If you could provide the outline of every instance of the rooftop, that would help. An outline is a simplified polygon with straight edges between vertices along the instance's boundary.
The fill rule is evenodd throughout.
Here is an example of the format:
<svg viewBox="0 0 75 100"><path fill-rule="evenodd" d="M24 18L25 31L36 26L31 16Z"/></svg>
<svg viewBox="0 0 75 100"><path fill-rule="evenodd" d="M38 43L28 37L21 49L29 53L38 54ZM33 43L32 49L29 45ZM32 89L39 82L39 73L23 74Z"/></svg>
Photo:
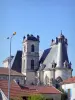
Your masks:
<svg viewBox="0 0 75 100"><path fill-rule="evenodd" d="M72 78L69 78L65 80L62 82L60 83L63 84L68 84L75 83L75 77L70 77Z"/></svg>
<svg viewBox="0 0 75 100"><path fill-rule="evenodd" d="M10 85L10 97L12 98L17 97L15 98L19 98L23 96L27 96L33 94L38 94L38 92L37 91L26 89L28 88L22 89L16 82L12 81ZM0 88L4 93L6 96L7 98L8 94L8 81L2 80L0 80Z"/></svg>
<svg viewBox="0 0 75 100"><path fill-rule="evenodd" d="M51 69L52 68L52 64L53 62L56 63L56 69L57 67L60 68L66 68L64 67L71 69L71 62L69 62L67 50L67 40L63 34L61 33L59 37L58 38L57 36L55 41L52 39L51 45L49 49L44 50L44 51L40 59L40 62L38 63L46 65L44 69L44 70Z"/></svg>
<svg viewBox="0 0 75 100"><path fill-rule="evenodd" d="M8 75L9 74L8 70L9 72L8 68L0 67L0 75ZM11 75L16 76L24 76L24 75L11 69L10 72Z"/></svg>
<svg viewBox="0 0 75 100"><path fill-rule="evenodd" d="M3 62L9 61L10 59L10 57L7 57ZM14 56L11 56L11 60L12 60Z"/></svg>
<svg viewBox="0 0 75 100"><path fill-rule="evenodd" d="M23 40L23 41L30 40L35 41L39 41L39 37L38 34L36 38L35 36L31 34L30 36L28 33L26 38L24 35Z"/></svg>
<svg viewBox="0 0 75 100"><path fill-rule="evenodd" d="M52 86L23 86L25 87L20 86L16 83L13 81L12 80L11 84L10 88L11 86L10 91L10 97L13 97L11 98L16 97L17 97L17 98L22 96L26 96L36 94L62 94L62 92L61 92L54 87ZM7 97L8 89L8 81L2 80L0 80L0 88L4 93Z"/></svg>

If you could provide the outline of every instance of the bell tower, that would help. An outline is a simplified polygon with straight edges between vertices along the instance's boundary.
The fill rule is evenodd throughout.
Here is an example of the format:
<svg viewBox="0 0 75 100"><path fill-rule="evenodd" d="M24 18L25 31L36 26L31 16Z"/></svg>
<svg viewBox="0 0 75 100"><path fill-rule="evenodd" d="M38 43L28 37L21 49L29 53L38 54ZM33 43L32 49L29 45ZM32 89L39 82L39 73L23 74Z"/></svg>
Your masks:
<svg viewBox="0 0 75 100"><path fill-rule="evenodd" d="M29 35L29 33L26 38L24 35L23 40L23 45L22 58L22 74L26 75L26 83L29 84L35 84L35 77L36 69L38 68L39 62L39 38L38 34L37 37L32 36L34 35Z"/></svg>
<svg viewBox="0 0 75 100"><path fill-rule="evenodd" d="M57 39L58 39L58 43L56 44L58 44L57 57L57 68L55 69L57 69L55 73L56 77L55 75L56 78L60 76L63 80L64 80L72 76L72 73L71 62L69 62L67 50L68 42L64 35L63 36L62 31L60 35Z"/></svg>

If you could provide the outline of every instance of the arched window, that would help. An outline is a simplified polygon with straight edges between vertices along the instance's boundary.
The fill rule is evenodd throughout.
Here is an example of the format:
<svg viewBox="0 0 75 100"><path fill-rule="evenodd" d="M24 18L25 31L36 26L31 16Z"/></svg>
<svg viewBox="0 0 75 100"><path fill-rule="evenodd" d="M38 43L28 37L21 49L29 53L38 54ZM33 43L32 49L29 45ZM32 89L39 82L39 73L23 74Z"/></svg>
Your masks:
<svg viewBox="0 0 75 100"><path fill-rule="evenodd" d="M34 45L32 43L31 48L31 52L34 52Z"/></svg>
<svg viewBox="0 0 75 100"><path fill-rule="evenodd" d="M34 60L31 60L31 69L34 70Z"/></svg>

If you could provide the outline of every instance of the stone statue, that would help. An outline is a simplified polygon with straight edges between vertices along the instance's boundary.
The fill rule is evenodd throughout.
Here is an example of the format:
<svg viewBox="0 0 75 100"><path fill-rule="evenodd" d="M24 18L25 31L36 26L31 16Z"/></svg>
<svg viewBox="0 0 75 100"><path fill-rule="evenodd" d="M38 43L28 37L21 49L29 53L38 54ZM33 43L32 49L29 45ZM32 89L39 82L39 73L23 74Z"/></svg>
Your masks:
<svg viewBox="0 0 75 100"><path fill-rule="evenodd" d="M70 69L72 65L70 61L69 66Z"/></svg>
<svg viewBox="0 0 75 100"><path fill-rule="evenodd" d="M64 67L68 67L68 63L65 59L64 66Z"/></svg>
<svg viewBox="0 0 75 100"><path fill-rule="evenodd" d="M57 64L53 61L52 64L52 68L55 68Z"/></svg>

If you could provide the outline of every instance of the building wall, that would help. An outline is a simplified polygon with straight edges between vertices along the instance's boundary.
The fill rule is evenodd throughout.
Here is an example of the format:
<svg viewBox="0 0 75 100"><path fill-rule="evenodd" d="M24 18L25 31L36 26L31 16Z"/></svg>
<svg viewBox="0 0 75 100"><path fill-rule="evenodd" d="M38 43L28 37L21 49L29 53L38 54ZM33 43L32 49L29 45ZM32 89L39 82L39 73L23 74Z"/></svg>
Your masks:
<svg viewBox="0 0 75 100"><path fill-rule="evenodd" d="M41 84L44 84L44 71L39 71L39 75L38 73L39 77L38 75L39 79L39 83Z"/></svg>
<svg viewBox="0 0 75 100"><path fill-rule="evenodd" d="M0 90L1 97L0 100L8 100L8 99L5 95L1 89Z"/></svg>
<svg viewBox="0 0 75 100"><path fill-rule="evenodd" d="M53 71L44 71L44 84L49 85L50 85L50 79L54 78L53 77Z"/></svg>
<svg viewBox="0 0 75 100"><path fill-rule="evenodd" d="M20 84L24 84L25 80L25 77L23 76L24 77L20 76L13 76L15 75L11 76L11 80L14 80L18 82L18 80ZM0 80L8 80L8 75L0 75Z"/></svg>
<svg viewBox="0 0 75 100"><path fill-rule="evenodd" d="M26 72L26 83L27 85L34 84L35 84L35 72Z"/></svg>
<svg viewBox="0 0 75 100"><path fill-rule="evenodd" d="M71 77L72 75L71 69L63 68L59 68L61 69L56 69L55 74L55 78L59 77L59 76L64 80Z"/></svg>
<svg viewBox="0 0 75 100"><path fill-rule="evenodd" d="M6 61L4 63L3 61L3 65L6 69L8 67L9 63L10 62Z"/></svg>
<svg viewBox="0 0 75 100"><path fill-rule="evenodd" d="M53 100L61 100L61 94L42 94L46 97L44 98L53 98Z"/></svg>
<svg viewBox="0 0 75 100"><path fill-rule="evenodd" d="M68 96L69 100L75 100L75 83L70 83L72 84L63 84L62 87L68 94L68 90L70 89L70 96L69 98Z"/></svg>
<svg viewBox="0 0 75 100"><path fill-rule="evenodd" d="M51 80L55 78L55 79L60 76L63 80L64 80L71 77L72 76L71 72L72 73L70 69L64 68L59 69L61 68L57 68L55 71L55 72L52 70L39 71L40 82L46 85L51 85L52 83L51 84L52 81ZM54 75L54 73L55 73L55 74Z"/></svg>
<svg viewBox="0 0 75 100"><path fill-rule="evenodd" d="M23 47L22 58L22 72L24 73L25 72L26 74L26 70L31 70L31 61L33 58L34 62L34 69L37 69L39 62L39 42L35 41L26 41L23 43ZM33 52L31 52L31 47L32 43L34 45L35 51ZM24 48L25 46L26 50L24 52ZM25 63L24 65L24 61L25 59Z"/></svg>
<svg viewBox="0 0 75 100"><path fill-rule="evenodd" d="M37 68L39 64L39 41L27 40L23 42L23 46L22 59L22 74L26 75L26 84L30 84L33 83L34 85L35 81L35 71ZM34 69L31 69L31 60L34 60ZM34 52L31 52L31 46L34 45Z"/></svg>

